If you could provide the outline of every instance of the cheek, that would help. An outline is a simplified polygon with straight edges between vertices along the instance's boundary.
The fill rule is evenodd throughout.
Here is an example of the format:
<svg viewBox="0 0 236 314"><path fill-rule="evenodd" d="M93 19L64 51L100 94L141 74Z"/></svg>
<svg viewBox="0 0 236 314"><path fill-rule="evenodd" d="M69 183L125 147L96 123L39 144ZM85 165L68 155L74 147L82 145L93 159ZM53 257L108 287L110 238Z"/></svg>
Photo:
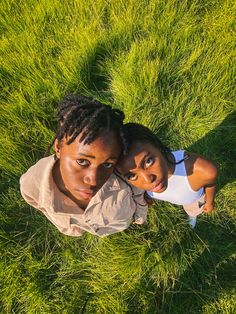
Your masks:
<svg viewBox="0 0 236 314"><path fill-rule="evenodd" d="M68 161L66 162L61 163L61 173L64 181L67 182L67 185L71 185L74 181L80 181L82 176L81 170L80 172L79 169L76 164L73 163L75 162Z"/></svg>
<svg viewBox="0 0 236 314"><path fill-rule="evenodd" d="M131 180L132 181L127 180L128 183L133 186L140 189L144 189L145 183L140 179L136 180L133 181Z"/></svg>
<svg viewBox="0 0 236 314"><path fill-rule="evenodd" d="M141 180L133 182L133 186L134 186L140 189L145 189L145 182L143 182Z"/></svg>
<svg viewBox="0 0 236 314"><path fill-rule="evenodd" d="M161 160L158 165L159 176L160 175L162 177L166 177L168 174L168 168L166 163L165 160Z"/></svg>

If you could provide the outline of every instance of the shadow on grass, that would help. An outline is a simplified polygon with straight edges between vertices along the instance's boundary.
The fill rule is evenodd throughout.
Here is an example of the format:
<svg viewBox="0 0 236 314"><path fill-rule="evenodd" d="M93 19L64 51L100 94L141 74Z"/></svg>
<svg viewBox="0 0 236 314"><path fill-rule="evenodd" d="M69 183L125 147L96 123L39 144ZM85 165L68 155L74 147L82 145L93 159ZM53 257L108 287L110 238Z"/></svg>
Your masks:
<svg viewBox="0 0 236 314"><path fill-rule="evenodd" d="M94 53L89 56L84 64L84 67L80 68L81 77L83 82L84 82L86 89L94 93L108 93L109 88L108 85L108 80L107 78L108 76L106 72L102 72L102 65L108 55L107 49L104 44L98 43L94 51Z"/></svg>
<svg viewBox="0 0 236 314"><path fill-rule="evenodd" d="M188 268L178 279L174 289L171 289L165 293L164 300L160 309L160 313L183 313L184 309L187 309L186 313L194 314L195 313L201 313L204 306L216 301L220 297L222 293L232 292L233 288L235 288L236 281L235 270L235 260L231 259L236 250L236 245L235 241L236 229L234 224L228 225L226 226L218 224L216 225L208 221L206 226L206 222L199 223L196 235L199 233L203 242L206 243L207 247L204 251ZM186 247L184 238L181 247Z"/></svg>
<svg viewBox="0 0 236 314"><path fill-rule="evenodd" d="M137 285L135 295L130 296L128 311L127 313L143 313L148 314L156 313L165 314L169 313L180 314L186 313L191 314L203 313L204 308L219 301L222 295L230 296L234 293L236 284L235 265L235 260L234 255L236 251L236 245L235 241L236 231L236 226L232 223L225 223L226 217L222 217L222 223L215 223L208 219L199 223L195 232L186 227L185 232L180 234L181 240L170 245L169 250L163 253L162 243L171 242L169 238L174 235L166 229L161 231L165 231L160 242L158 234L152 234L150 239L153 244L148 250L149 259L155 250L158 255L161 251L161 261L157 261L142 277L140 281ZM162 276L157 271L163 267L167 268L170 272L168 276L167 282L156 280L156 276ZM173 275L176 268L178 262L179 271L179 275L172 278L171 269L171 263L173 266ZM183 228L176 225L175 231L180 232ZM216 307L216 313L220 313L220 309ZM176 223L179 223L178 219L174 219ZM159 247L155 244L159 242ZM160 267L156 264L160 262Z"/></svg>
<svg viewBox="0 0 236 314"><path fill-rule="evenodd" d="M232 277L234 273L235 265L231 258L235 251L235 235L232 231L235 226L229 226L229 231L220 225L216 226L207 221L208 226L203 222L199 227L199 233L203 241L207 243L207 248L183 274L179 278L174 288L168 291L163 293L163 297L164 301L160 309L160 313L183 313L187 308L187 313L193 314L196 313L201 313L204 306L216 301L222 294L228 291L230 292L235 286L235 281ZM209 238L209 232L211 235Z"/></svg>
<svg viewBox="0 0 236 314"><path fill-rule="evenodd" d="M219 189L223 188L227 184L235 181L236 177L236 169L235 165L236 155L236 111L234 111L225 118L215 129L211 131L202 138L187 148L187 150L191 152L195 152L199 153L215 162L219 165L220 170L218 183L219 185Z"/></svg>
<svg viewBox="0 0 236 314"><path fill-rule="evenodd" d="M102 39L98 42L96 44L93 48L87 55L82 65L79 63L75 69L76 76L80 78L82 82L82 89L75 81L68 82L68 86L67 93L76 92L81 93L89 93L89 95L97 97L98 94L103 100L113 97L109 87L110 79L109 67L106 62L112 62L120 52L128 51L130 48L134 39L138 40L137 39L138 35L137 35L134 30L133 34L127 37L126 32L122 32L117 34L109 34L111 35L105 39L107 40Z"/></svg>
<svg viewBox="0 0 236 314"><path fill-rule="evenodd" d="M79 62L78 63L73 70L75 74L70 82L68 82L67 87L64 92L65 95L70 93L87 94L91 96L95 95L97 96L98 94L104 96L106 99L106 95L110 93L108 85L108 75L104 69L104 63L109 54L107 45L113 45L109 42L106 44L102 42L98 42L89 53L88 52L85 59L84 57L83 63Z"/></svg>

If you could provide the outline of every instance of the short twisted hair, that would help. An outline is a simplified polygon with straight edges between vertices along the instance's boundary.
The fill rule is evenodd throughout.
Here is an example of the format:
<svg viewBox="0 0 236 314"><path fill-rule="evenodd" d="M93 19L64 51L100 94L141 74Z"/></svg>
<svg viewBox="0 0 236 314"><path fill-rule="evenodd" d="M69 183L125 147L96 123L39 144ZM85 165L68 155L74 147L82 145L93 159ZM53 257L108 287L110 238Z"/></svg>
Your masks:
<svg viewBox="0 0 236 314"><path fill-rule="evenodd" d="M71 94L64 97L59 104L59 108L57 116L58 125L56 135L48 148L47 153L49 152L55 140L61 141L64 137L68 139L66 144L71 144L80 133L82 135L79 141L89 145L92 142L104 131L114 131L120 140L123 150L126 151L126 141L123 132L123 126L124 114L121 110L115 109L108 105L103 104L89 97Z"/></svg>

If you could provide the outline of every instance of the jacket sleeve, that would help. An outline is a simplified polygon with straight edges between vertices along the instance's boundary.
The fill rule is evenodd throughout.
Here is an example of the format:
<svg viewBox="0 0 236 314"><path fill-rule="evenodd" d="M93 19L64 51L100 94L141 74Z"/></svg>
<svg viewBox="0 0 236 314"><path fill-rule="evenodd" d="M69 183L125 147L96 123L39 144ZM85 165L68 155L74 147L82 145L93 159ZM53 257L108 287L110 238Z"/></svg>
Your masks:
<svg viewBox="0 0 236 314"><path fill-rule="evenodd" d="M133 193L134 191L133 198L136 205L136 210L134 214L134 223L138 224L142 224L146 221L147 217L148 205L145 199L144 198L144 191L141 190L136 188L134 188Z"/></svg>

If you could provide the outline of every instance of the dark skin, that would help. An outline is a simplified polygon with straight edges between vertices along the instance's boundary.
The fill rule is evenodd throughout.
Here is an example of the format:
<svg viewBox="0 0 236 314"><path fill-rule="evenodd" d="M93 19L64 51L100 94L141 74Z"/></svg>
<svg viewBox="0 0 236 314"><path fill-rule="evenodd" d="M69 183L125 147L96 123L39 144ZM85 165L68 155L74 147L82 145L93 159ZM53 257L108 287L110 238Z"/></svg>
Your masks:
<svg viewBox="0 0 236 314"><path fill-rule="evenodd" d="M168 185L168 180L174 172L175 168L175 165L169 162L160 150L150 143L145 143L137 142L132 144L127 155L122 157L119 161L117 168L129 183L141 189L158 193L164 192ZM205 191L205 200L204 211L208 213L214 209L214 201L216 189L216 181L218 174L218 169L211 161L199 155L192 153L186 153L187 155L185 161L186 170L189 183L192 189L196 191L203 187ZM174 157L170 152L168 155L168 160L174 162Z"/></svg>
<svg viewBox="0 0 236 314"><path fill-rule="evenodd" d="M60 143L56 138L55 143L55 149L57 160L53 169L53 179L59 190L63 193L79 206L80 208L85 209L88 205L91 199L107 180L113 172L121 152L120 142L114 132L108 132L104 131L92 143L88 144L80 143L79 141L81 134L70 144L66 144L68 138L64 138Z"/></svg>

